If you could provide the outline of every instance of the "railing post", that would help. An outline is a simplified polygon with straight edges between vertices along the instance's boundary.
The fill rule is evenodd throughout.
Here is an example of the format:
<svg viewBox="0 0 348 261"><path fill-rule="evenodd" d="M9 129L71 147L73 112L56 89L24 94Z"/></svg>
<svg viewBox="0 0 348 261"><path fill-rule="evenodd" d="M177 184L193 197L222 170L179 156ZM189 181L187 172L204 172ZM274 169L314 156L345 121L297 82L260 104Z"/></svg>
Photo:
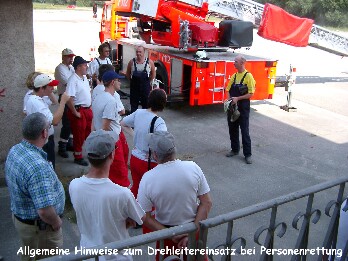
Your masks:
<svg viewBox="0 0 348 261"><path fill-rule="evenodd" d="M305 213L300 212L295 216L293 220L292 225L295 229L299 229L297 227L297 223L302 216L303 220L299 235L298 236L297 241L295 247L295 249L307 249L308 243L308 239L310 226L310 222L312 214L315 213L318 215L314 218L313 223L317 223L320 217L321 213L319 210L312 211L313 202L314 198L314 193L311 193L308 198L307 204L306 211ZM306 256L307 255L304 254L300 255L292 256L291 260L306 260Z"/></svg>
<svg viewBox="0 0 348 261"><path fill-rule="evenodd" d="M268 249L273 249L274 241L274 235L275 225L276 219L277 207L273 207L271 213L270 223L269 228L267 231L267 233L264 246ZM264 253L261 258L261 260L273 261L273 255L267 255Z"/></svg>
<svg viewBox="0 0 348 261"><path fill-rule="evenodd" d="M199 238L197 244L197 249L206 249L207 240L208 232L208 227L201 223L200 222ZM200 261L204 261L205 257L205 255L201 255L199 252L197 260Z"/></svg>
<svg viewBox="0 0 348 261"><path fill-rule="evenodd" d="M188 241L189 239L188 244L188 249L195 249L197 248L196 231L192 231L194 232L189 233L188 238L189 236ZM187 257L187 261L192 261L196 260L196 256L194 255L188 255Z"/></svg>
<svg viewBox="0 0 348 261"><path fill-rule="evenodd" d="M227 248L231 248L232 246L232 236L233 224L233 220L230 222L228 222L228 225L226 237L226 246ZM231 255L226 255L222 257L222 260L229 261L231 261Z"/></svg>
<svg viewBox="0 0 348 261"><path fill-rule="evenodd" d="M163 239L159 241L159 243L160 249L164 249L164 239ZM159 261L163 261L163 259L164 259L162 254L159 254Z"/></svg>
<svg viewBox="0 0 348 261"><path fill-rule="evenodd" d="M336 247L337 234L338 230L339 219L340 215L341 205L343 201L343 195L345 186L345 182L341 183L336 201L330 201L325 210L325 214L330 217L331 217L329 226L328 227L324 240L322 247L325 249L331 249L331 248L335 249ZM328 256L323 254L321 251L317 260L319 261L324 260L328 260ZM330 216L330 210L333 205L335 207L334 208L332 216ZM332 257L333 261L334 257Z"/></svg>

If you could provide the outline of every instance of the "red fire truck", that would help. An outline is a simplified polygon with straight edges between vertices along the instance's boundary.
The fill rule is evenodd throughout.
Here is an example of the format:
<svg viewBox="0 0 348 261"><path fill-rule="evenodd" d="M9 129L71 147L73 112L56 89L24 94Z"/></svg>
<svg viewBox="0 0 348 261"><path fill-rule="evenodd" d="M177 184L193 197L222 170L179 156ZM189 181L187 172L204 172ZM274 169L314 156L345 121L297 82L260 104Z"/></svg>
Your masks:
<svg viewBox="0 0 348 261"><path fill-rule="evenodd" d="M229 20L221 22L218 29L213 22L205 22L209 9L208 3L196 0L169 1L165 0L113 0L105 3L103 11L100 36L101 43L108 40L112 48L112 56L114 64L121 73L125 71L128 63L135 55L135 48L141 44L145 47L147 56L153 61L156 67L156 78L160 88L162 88L168 93L168 101L187 100L191 106L221 103L226 99L225 88L232 75L236 70L234 66L234 59L238 54L235 49L251 47L253 37L253 23L249 21L235 21ZM243 54L247 60L246 69L252 73L257 83L256 91L252 98L257 100L268 99L272 98L275 81L277 61ZM132 33L131 26L138 28L140 39L128 38Z"/></svg>
<svg viewBox="0 0 348 261"><path fill-rule="evenodd" d="M270 40L278 41L296 46L304 46L308 45L328 51L341 56L348 56L348 39L336 33L316 25L310 19L300 18L287 13L278 7L269 4L263 5L250 0L114 0L105 2L101 23L100 42L109 41L113 49L113 61L120 71L125 71L127 62L134 56L136 46L145 42L146 51L149 58L154 61L157 70L156 75L157 82L161 88L165 89L170 100L188 100L190 105L203 105L223 102L226 96L224 88L234 72L234 57L239 54L233 50L251 46L253 39L253 27L260 27L258 34ZM247 68L253 75L257 83L256 93L251 98L260 100L272 98L275 81L277 61L248 55L244 55L247 60ZM219 30L212 22L208 22L206 18L212 15L224 19L219 25ZM133 34L132 28L137 28L142 43L135 39L131 39ZM279 15L286 18L279 22Z"/></svg>

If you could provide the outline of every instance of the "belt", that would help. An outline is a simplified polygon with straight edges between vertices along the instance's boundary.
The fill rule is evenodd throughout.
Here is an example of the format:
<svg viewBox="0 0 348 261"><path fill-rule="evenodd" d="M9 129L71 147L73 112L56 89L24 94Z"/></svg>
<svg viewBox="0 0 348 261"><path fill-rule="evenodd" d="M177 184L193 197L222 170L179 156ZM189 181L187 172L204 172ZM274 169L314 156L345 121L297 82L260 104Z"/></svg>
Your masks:
<svg viewBox="0 0 348 261"><path fill-rule="evenodd" d="M23 219L15 215L14 216L15 218L22 223L30 225L38 225L38 222L36 222L40 219L33 219L35 220L29 219ZM59 215L60 218L64 217L62 216L64 215Z"/></svg>
<svg viewBox="0 0 348 261"><path fill-rule="evenodd" d="M91 106L86 107L88 106L76 105L74 106L76 110L79 109L84 108L85 109L89 109Z"/></svg>

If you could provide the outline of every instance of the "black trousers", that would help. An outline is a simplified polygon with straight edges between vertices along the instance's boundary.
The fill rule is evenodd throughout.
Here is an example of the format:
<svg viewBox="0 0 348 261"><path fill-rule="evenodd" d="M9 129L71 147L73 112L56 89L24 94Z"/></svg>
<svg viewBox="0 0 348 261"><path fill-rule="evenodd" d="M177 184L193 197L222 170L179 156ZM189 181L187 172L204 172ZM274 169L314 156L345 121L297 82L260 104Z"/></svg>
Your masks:
<svg viewBox="0 0 348 261"><path fill-rule="evenodd" d="M55 148L54 135L50 135L48 139L48 142L44 145L42 149L47 153L47 160L51 162L53 166L54 170L55 168Z"/></svg>
<svg viewBox="0 0 348 261"><path fill-rule="evenodd" d="M148 108L148 103L149 87L148 90L143 90L139 88L135 87L134 89L133 86L130 90L130 97L131 113L132 113L138 109L139 104L139 102L143 109L144 109Z"/></svg>
<svg viewBox="0 0 348 261"><path fill-rule="evenodd" d="M131 113L132 113L138 109L139 103L139 101L143 109L147 109L148 107L148 97L151 89L150 82L150 81L146 73L142 72L133 72L133 75L130 84L130 97Z"/></svg>
<svg viewBox="0 0 348 261"><path fill-rule="evenodd" d="M249 133L249 121L250 107L245 107L247 108L239 108L240 114L240 116L236 121L232 122L230 120L231 117L230 114L227 114L227 119L231 144L231 148L233 152L239 152L240 148L239 133L239 127L241 130L242 141L243 149L243 153L245 157L251 156L252 155L251 150L251 141Z"/></svg>
<svg viewBox="0 0 348 261"><path fill-rule="evenodd" d="M67 113L68 107L66 104L65 106L62 118L62 125L61 129L60 136L61 139L68 140L70 136L71 132L70 126L70 122L67 116ZM59 103L61 99L61 95L59 95L59 101L58 99Z"/></svg>

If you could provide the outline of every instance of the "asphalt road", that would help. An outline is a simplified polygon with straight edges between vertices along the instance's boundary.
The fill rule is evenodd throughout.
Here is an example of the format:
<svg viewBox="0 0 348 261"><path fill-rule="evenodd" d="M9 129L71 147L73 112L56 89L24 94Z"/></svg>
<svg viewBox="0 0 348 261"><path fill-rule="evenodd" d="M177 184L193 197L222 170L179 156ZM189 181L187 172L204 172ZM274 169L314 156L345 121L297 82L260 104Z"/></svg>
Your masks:
<svg viewBox="0 0 348 261"><path fill-rule="evenodd" d="M293 106L297 108L297 112L285 112L278 107L286 103L286 94L283 88L276 88L273 100L253 101L250 122L250 131L252 143L253 165L245 165L242 156L227 159L224 155L229 149L229 140L226 120L222 105L214 105L198 107L191 107L185 104L171 104L161 115L176 138L179 158L195 161L204 171L210 186L214 205L210 215L212 217L248 206L340 177L348 175L348 110L347 106L348 88L346 58L341 58L310 47L299 49L300 54L296 54L296 50L281 44L261 40L256 43L255 52L258 47L264 50L266 55L271 52L279 57L279 72L286 73L287 64L294 59L302 70L298 72L301 77L340 79L340 81L328 80L312 83L303 83L293 86ZM98 30L99 24L90 17L92 12L56 11L34 11L36 69L51 72L60 61L60 51L67 47L71 48L78 54L87 55L90 46L97 42L97 36L93 30ZM0 254L7 260L17 260L15 253L18 249L19 243L10 218L7 188L0 188L0 243ZM252 236L258 227L269 222L269 213L265 212L242 220L235 225L236 230L247 235L249 248L254 247ZM71 225L65 220L64 234L67 248L73 248L78 242L78 232L75 225ZM294 217L297 212L305 209L304 201L297 201L279 210L279 219ZM209 232L208 246L212 247L225 240L226 226L222 226ZM318 225L313 227L312 246L318 246L328 219L322 218ZM75 167L71 159L59 162L61 170L67 174L80 175L83 170ZM335 197L334 191L330 190L315 197L315 205L323 209L328 201ZM278 246L293 248L294 232L289 232L284 240L277 241ZM255 260L257 255L236 258L235 260ZM127 107L129 101L123 100ZM48 18L54 20L49 23Z"/></svg>

